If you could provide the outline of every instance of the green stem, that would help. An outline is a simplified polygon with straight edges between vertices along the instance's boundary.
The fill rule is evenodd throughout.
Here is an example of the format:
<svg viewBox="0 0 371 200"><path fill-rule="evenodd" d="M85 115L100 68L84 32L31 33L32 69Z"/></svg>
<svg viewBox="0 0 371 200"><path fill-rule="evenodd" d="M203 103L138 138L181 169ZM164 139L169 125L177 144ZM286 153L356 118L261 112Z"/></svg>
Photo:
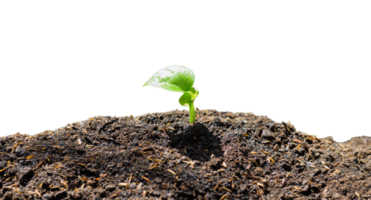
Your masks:
<svg viewBox="0 0 371 200"><path fill-rule="evenodd" d="M190 121L188 122L193 123L195 120L195 111L193 102L189 103L189 109L190 117Z"/></svg>

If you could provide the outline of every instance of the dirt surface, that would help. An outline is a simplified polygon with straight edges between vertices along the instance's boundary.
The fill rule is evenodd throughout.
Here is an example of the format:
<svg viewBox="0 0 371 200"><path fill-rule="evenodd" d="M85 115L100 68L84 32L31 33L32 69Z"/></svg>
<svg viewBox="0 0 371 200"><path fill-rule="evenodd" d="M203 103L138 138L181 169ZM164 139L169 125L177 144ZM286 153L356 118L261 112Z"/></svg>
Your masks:
<svg viewBox="0 0 371 200"><path fill-rule="evenodd" d="M251 113L242 113L220 112L213 110L196 110L197 119L195 124L189 124L189 111L175 111L164 113L156 113L135 117L95 117L84 121L71 124L54 131L46 131L34 136L17 134L0 138L0 198L5 200L16 199L39 199L48 200L71 199L235 199L371 199L371 157L370 137L358 137L344 143L333 142L332 138L321 139L297 131L292 124L275 122L264 116L256 116Z"/></svg>

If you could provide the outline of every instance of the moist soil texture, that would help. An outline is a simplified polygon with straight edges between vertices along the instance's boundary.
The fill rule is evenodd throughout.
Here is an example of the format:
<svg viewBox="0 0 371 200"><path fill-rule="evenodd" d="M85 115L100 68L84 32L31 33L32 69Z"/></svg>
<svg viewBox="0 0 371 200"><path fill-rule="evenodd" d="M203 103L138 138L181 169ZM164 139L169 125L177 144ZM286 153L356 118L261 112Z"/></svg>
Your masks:
<svg viewBox="0 0 371 200"><path fill-rule="evenodd" d="M46 131L33 136L18 134L0 138L0 198L6 200L40 199L47 200L73 199L89 200L114 199L249 199L371 199L371 140L367 137L358 137L344 143L336 143L331 137L321 139L296 130L292 124L283 122L275 122L265 116L256 116L251 113L236 113L197 109L196 123L189 124L189 111L177 111L162 113L155 113L134 117L123 117L97 116L84 121L73 123L53 131Z"/></svg>

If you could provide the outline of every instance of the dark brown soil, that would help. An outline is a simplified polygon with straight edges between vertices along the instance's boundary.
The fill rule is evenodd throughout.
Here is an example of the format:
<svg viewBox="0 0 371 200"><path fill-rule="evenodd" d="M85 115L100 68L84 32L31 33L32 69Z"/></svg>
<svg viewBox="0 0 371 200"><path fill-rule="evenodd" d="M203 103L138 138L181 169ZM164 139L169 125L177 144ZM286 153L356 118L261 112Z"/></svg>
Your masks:
<svg viewBox="0 0 371 200"><path fill-rule="evenodd" d="M370 138L358 137L344 143L334 142L331 138L321 139L300 132L290 123L277 123L264 116L256 116L251 113L218 112L214 110L198 110L196 124L189 124L189 111L175 111L164 113L156 113L135 117L95 117L84 121L71 124L54 131L46 131L34 136L17 134L0 139L0 197L5 200L16 199L41 199L48 200L71 199L237 199L371 199L371 153Z"/></svg>

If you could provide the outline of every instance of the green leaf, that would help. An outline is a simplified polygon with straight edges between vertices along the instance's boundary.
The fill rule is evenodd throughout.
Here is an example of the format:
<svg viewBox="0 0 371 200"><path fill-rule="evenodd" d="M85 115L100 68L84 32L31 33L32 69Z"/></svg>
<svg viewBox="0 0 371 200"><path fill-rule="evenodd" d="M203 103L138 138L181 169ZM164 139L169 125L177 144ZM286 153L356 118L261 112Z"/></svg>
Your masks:
<svg viewBox="0 0 371 200"><path fill-rule="evenodd" d="M199 96L199 92L196 88L192 87L194 83L195 79L195 75L194 75L193 71L186 67L177 65L172 65L161 69L154 74L143 86L152 86L162 88L171 91L179 92L183 92L183 95L179 99L179 103L183 106L189 106L190 118L190 123L195 122L195 117L194 100Z"/></svg>
<svg viewBox="0 0 371 200"><path fill-rule="evenodd" d="M143 84L142 87L151 87L156 88L170 92L181 93L186 92L192 89L192 87L196 84L197 78L196 72L192 69L186 66L182 65L167 65L157 70L150 76L147 79Z"/></svg>

